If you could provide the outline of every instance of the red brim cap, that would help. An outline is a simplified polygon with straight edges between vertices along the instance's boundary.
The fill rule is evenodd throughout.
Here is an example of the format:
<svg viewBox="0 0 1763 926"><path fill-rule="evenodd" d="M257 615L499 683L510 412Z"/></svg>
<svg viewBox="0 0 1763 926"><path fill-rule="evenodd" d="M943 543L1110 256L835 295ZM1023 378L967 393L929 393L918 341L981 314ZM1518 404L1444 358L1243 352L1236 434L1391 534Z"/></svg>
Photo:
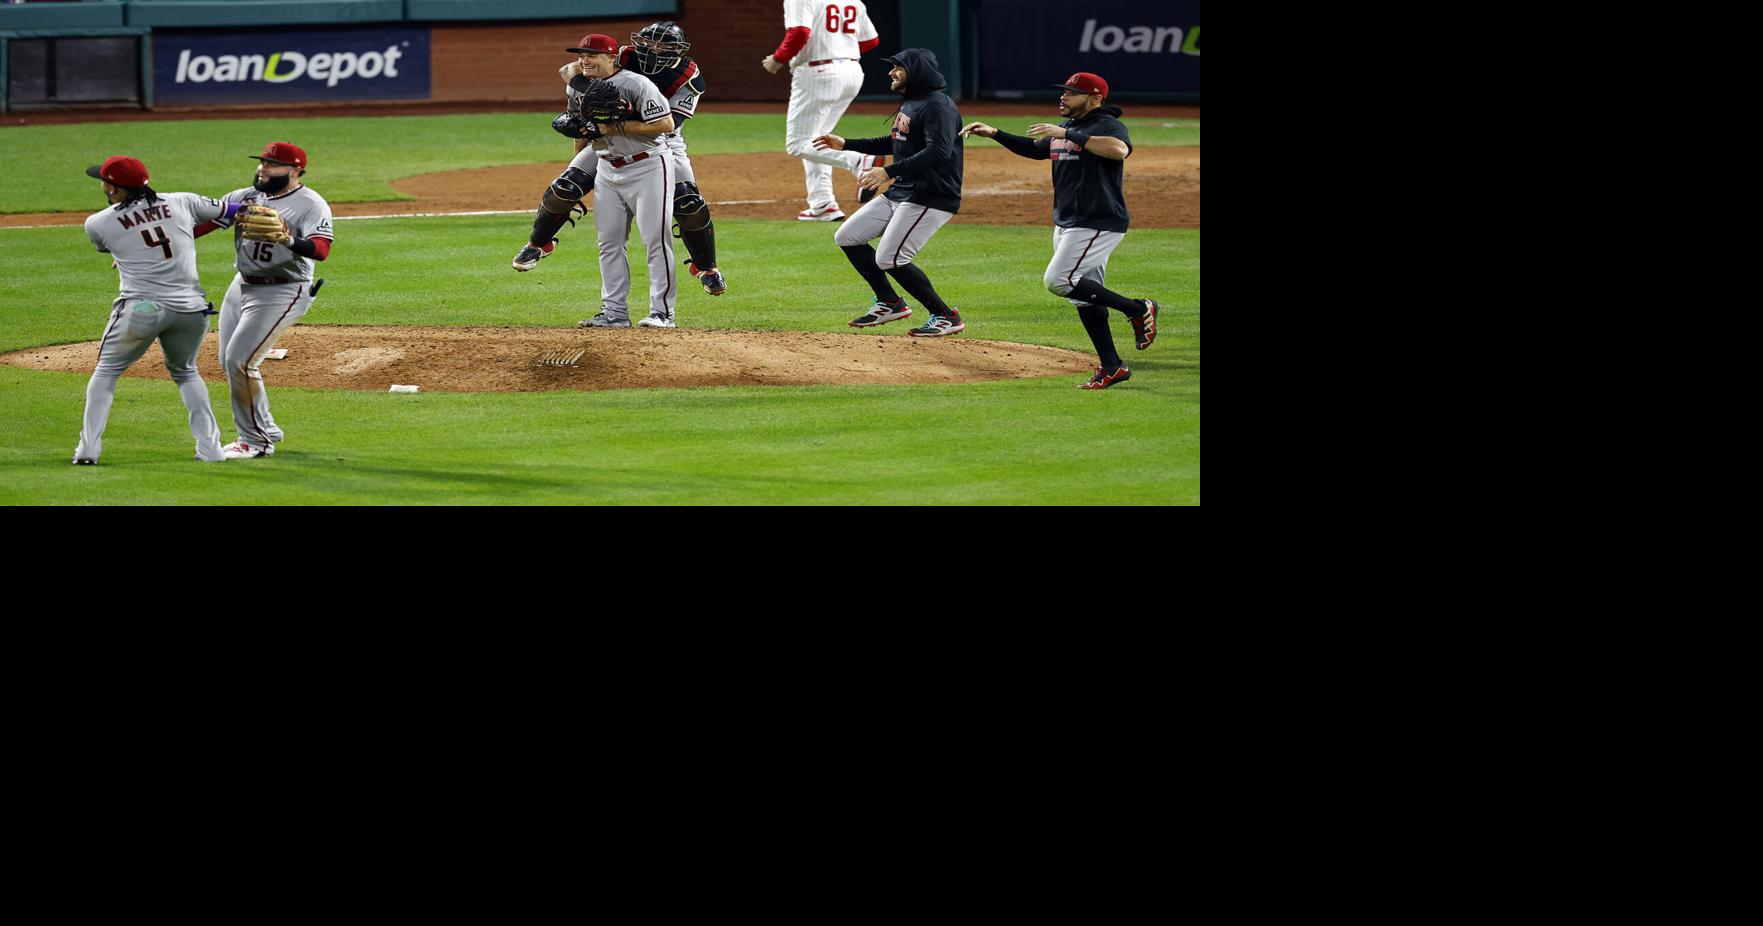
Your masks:
<svg viewBox="0 0 1763 926"><path fill-rule="evenodd" d="M119 187L144 187L149 181L148 171L144 164L137 159L124 156L111 156L103 164L87 168L86 174L90 177L103 180Z"/></svg>
<svg viewBox="0 0 1763 926"><path fill-rule="evenodd" d="M298 167L303 169L308 166L306 153L297 146L287 142L273 142L265 146L261 154L249 158L280 165Z"/></svg>
<svg viewBox="0 0 1763 926"><path fill-rule="evenodd" d="M578 46L566 49L572 53L586 53L615 54L618 50L617 40L606 34L589 34L582 37Z"/></svg>

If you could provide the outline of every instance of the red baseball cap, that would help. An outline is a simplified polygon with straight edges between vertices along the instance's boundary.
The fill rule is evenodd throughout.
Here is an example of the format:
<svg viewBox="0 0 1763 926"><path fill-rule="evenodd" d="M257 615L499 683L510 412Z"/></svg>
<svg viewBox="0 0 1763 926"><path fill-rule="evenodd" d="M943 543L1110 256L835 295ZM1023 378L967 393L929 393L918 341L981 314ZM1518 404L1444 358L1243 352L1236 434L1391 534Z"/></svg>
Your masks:
<svg viewBox="0 0 1763 926"><path fill-rule="evenodd" d="M88 168L86 172L91 177L104 180L118 187L141 187L147 185L149 178L148 170L142 161L132 157L122 156L111 156L100 165Z"/></svg>
<svg viewBox="0 0 1763 926"><path fill-rule="evenodd" d="M565 50L574 53L595 53L616 54L619 48L617 40L610 35L592 33L582 36L578 47L572 47Z"/></svg>
<svg viewBox="0 0 1763 926"><path fill-rule="evenodd" d="M304 170L308 165L308 159L306 153L300 148L290 143L284 142L273 142L266 145L261 154L250 158L277 164L294 166Z"/></svg>
<svg viewBox="0 0 1763 926"><path fill-rule="evenodd" d="M1087 72L1079 72L1074 74L1063 84L1054 86L1060 89L1072 90L1084 94L1092 94L1106 97L1109 92L1109 87L1106 81L1098 75Z"/></svg>

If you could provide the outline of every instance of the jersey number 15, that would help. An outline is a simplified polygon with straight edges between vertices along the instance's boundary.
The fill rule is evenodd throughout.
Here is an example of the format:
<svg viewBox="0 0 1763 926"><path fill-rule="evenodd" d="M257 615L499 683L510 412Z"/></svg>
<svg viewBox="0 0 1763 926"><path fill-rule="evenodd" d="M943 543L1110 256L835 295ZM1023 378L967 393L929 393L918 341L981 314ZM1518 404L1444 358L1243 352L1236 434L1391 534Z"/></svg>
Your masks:
<svg viewBox="0 0 1763 926"><path fill-rule="evenodd" d="M836 5L827 5L826 10L826 28L828 33L841 33L850 34L855 33L858 16L856 7L850 6L840 7Z"/></svg>

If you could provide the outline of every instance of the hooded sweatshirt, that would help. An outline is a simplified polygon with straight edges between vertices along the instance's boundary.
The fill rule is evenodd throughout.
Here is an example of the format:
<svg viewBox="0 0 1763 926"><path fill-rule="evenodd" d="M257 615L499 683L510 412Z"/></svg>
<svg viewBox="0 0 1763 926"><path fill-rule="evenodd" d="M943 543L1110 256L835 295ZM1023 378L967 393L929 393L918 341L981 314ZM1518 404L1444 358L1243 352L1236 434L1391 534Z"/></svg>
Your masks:
<svg viewBox="0 0 1763 926"><path fill-rule="evenodd" d="M1033 159L1051 159L1054 188L1054 225L1064 228L1078 227L1116 232L1127 232L1130 216L1123 197L1123 162L1084 152L1079 144L1071 140L1014 136L999 130L995 140L1014 153ZM1116 106L1103 104L1079 118L1067 119L1059 124L1085 143L1088 137L1103 136L1118 138L1127 145L1129 157L1132 147L1126 127L1118 120L1122 111Z"/></svg>
<svg viewBox="0 0 1763 926"><path fill-rule="evenodd" d="M845 150L874 155L891 155L893 160L884 170L894 181L885 196L896 202L908 202L952 213L959 211L963 169L963 148L958 136L962 119L952 100L944 93L947 85L939 70L936 57L929 50L912 48L882 60L902 66L906 72L902 104L894 117L893 131L889 136L846 140Z"/></svg>

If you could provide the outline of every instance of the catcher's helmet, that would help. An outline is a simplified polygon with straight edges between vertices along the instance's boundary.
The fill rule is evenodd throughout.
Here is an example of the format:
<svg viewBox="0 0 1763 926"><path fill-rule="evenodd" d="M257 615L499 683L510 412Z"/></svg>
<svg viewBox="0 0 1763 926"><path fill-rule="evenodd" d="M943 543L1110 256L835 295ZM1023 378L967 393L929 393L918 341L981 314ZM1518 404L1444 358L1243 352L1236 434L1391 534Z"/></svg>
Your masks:
<svg viewBox="0 0 1763 926"><path fill-rule="evenodd" d="M653 23L630 36L633 52L639 70L647 74L656 74L665 69L678 66L682 57L691 47L682 28L673 20Z"/></svg>

